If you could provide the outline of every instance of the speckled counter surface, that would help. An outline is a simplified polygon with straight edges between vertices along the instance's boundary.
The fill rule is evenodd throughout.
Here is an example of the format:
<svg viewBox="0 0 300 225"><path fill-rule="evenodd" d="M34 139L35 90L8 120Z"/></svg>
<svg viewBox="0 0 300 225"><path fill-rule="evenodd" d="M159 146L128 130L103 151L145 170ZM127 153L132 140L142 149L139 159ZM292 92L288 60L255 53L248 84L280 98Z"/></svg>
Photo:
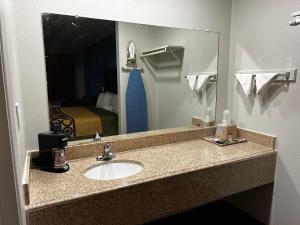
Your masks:
<svg viewBox="0 0 300 225"><path fill-rule="evenodd" d="M141 172L133 176L126 178L110 181L102 181L90 180L83 175L87 168L95 164L100 164L103 162L96 162L95 157L75 160L68 162L71 169L67 172L62 174L50 173L34 169L31 170L31 203L28 209L34 208L77 198L88 195L99 193L148 181L175 175L214 166L226 163L230 163L241 160L275 153L273 149L249 142L224 147L220 147L203 140L195 140L185 142L141 149L118 153L117 154L116 160L133 160L142 163L144 168Z"/></svg>
<svg viewBox="0 0 300 225"><path fill-rule="evenodd" d="M110 181L104 181L90 180L83 175L86 169L95 164L99 164L103 162L96 162L95 157L69 160L70 170L62 174L50 173L31 168L30 189L30 204L26 206L28 224L58 224L59 220L63 220L62 224L139 224L191 208L201 204L267 183L273 182L275 169L276 153L272 147L258 144L250 141L244 143L222 147L213 144L200 139L186 141L132 150L116 153L116 160L133 160L141 163L144 168L141 172L131 177ZM109 214L100 218L93 214L106 210L115 212L111 216L120 215L123 219L117 218L111 219ZM149 208L144 211L137 206L142 203ZM94 206L87 211L83 208ZM178 202L174 204L173 200Z"/></svg>

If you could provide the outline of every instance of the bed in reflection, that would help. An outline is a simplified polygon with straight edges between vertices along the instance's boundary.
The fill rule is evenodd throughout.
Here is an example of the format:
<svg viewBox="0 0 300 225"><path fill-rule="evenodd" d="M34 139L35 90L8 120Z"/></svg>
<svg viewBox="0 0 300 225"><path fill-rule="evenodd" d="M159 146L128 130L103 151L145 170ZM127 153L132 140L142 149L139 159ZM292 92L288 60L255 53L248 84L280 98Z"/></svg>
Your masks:
<svg viewBox="0 0 300 225"><path fill-rule="evenodd" d="M59 123L62 131L67 134L70 140L76 140L90 138L94 137L96 132L98 132L104 136L118 135L118 117L117 113L107 110L103 108L98 108L92 104L88 106L64 107L54 106L50 108L50 120L51 126L55 124Z"/></svg>
<svg viewBox="0 0 300 225"><path fill-rule="evenodd" d="M63 101L58 104L52 103L49 108L50 122L50 126L54 125L59 124L62 131L68 136L70 140L74 140L83 139L94 137L96 132L104 136L118 135L118 95L110 92L103 92L99 94L98 98L92 97L86 97L80 100L67 101Z"/></svg>

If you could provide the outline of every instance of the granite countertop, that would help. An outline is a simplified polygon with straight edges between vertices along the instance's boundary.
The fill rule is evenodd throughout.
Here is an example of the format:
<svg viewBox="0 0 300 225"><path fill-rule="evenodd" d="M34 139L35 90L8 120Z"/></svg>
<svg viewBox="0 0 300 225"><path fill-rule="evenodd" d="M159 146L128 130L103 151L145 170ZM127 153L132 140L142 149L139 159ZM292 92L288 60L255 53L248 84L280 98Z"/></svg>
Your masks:
<svg viewBox="0 0 300 225"><path fill-rule="evenodd" d="M70 169L68 172L60 174L46 172L35 169L30 169L30 204L25 207L29 210L60 203L87 196L98 194L109 191L155 180L190 172L207 168L246 160L272 154L276 154L273 148L257 144L249 141L244 143L221 147L200 139L138 149L116 153L116 160L132 160L142 163L144 168L141 172L133 176L121 179L109 181L103 181L91 180L85 177L84 173L90 166L104 162L97 162L94 157L78 159L69 161Z"/></svg>

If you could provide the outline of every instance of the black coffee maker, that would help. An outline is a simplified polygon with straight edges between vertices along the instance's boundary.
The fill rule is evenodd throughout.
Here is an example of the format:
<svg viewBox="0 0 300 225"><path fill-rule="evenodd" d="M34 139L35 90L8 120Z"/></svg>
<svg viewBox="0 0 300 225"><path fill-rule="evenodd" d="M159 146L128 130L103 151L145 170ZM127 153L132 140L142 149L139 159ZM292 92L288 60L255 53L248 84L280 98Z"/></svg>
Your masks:
<svg viewBox="0 0 300 225"><path fill-rule="evenodd" d="M39 157L39 163L41 170L43 170L51 172L65 172L69 170L69 167L65 160L65 146L67 146L67 142L68 140L66 135L62 132L61 133L60 124L56 124L51 126L51 131L38 134L39 150L40 159Z"/></svg>

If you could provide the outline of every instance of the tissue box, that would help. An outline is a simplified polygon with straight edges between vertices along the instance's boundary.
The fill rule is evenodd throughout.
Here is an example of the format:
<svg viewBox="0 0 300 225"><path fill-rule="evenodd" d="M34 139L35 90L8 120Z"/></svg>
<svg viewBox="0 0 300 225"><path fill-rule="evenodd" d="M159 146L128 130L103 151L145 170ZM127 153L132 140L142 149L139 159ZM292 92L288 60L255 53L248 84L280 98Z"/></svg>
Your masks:
<svg viewBox="0 0 300 225"><path fill-rule="evenodd" d="M219 124L217 127L215 136L222 139L228 140L228 136L231 134L232 135L232 139L237 139L238 137L237 130L237 126L235 125L225 125Z"/></svg>
<svg viewBox="0 0 300 225"><path fill-rule="evenodd" d="M195 117L193 115L192 120L192 125L203 127L210 127L215 126L215 122L214 121L210 121L208 122L202 119L203 118Z"/></svg>

